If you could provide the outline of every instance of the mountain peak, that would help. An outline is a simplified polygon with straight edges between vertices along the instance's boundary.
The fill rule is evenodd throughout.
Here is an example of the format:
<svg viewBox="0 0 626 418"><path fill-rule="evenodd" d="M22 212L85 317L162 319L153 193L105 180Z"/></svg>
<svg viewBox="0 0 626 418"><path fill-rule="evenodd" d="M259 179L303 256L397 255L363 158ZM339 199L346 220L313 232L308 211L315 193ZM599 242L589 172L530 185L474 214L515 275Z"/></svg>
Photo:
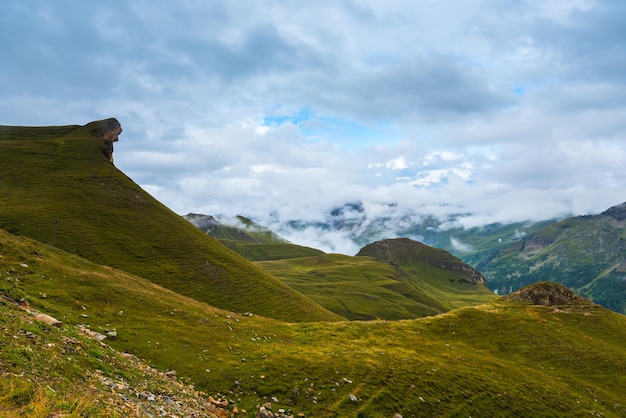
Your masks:
<svg viewBox="0 0 626 418"><path fill-rule="evenodd" d="M578 295L564 285L554 282L538 282L525 287L509 295L503 297L504 300L529 302L534 305L551 306L561 305L562 306L580 306L591 305L592 302Z"/></svg>

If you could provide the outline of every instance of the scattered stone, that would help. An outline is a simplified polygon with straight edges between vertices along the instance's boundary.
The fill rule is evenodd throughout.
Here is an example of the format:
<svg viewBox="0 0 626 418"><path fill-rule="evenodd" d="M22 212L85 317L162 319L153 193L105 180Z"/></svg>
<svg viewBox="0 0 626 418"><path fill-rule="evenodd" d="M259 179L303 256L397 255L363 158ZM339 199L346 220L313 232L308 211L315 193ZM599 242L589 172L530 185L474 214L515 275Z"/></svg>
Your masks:
<svg viewBox="0 0 626 418"><path fill-rule="evenodd" d="M49 315L38 313L34 315L34 319L52 326L58 327L62 327L62 322L53 317Z"/></svg>
<svg viewBox="0 0 626 418"><path fill-rule="evenodd" d="M358 400L358 398L353 394L349 394L349 397L352 402L357 402Z"/></svg>
<svg viewBox="0 0 626 418"><path fill-rule="evenodd" d="M99 341L102 341L107 338L106 336L97 332L93 331L82 325L78 325L80 326L77 326L82 332L95 339Z"/></svg>

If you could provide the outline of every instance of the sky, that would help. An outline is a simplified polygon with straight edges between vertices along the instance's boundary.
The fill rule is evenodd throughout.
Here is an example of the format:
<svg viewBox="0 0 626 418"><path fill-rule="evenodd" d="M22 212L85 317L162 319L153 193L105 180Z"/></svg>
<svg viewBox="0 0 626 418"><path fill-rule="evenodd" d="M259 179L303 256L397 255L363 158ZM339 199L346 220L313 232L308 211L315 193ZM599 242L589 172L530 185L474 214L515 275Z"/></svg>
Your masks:
<svg viewBox="0 0 626 418"><path fill-rule="evenodd" d="M350 253L355 249L320 230L294 231L285 226L292 220L320 222L336 207L360 201L366 219L434 216L464 227L598 213L626 199L626 2L586 0L493 0L278 1L122 0L3 0L0 9L0 125L81 125L112 116L119 120L124 130L113 152L116 166L177 214L245 215L284 234L292 241L331 251Z"/></svg>

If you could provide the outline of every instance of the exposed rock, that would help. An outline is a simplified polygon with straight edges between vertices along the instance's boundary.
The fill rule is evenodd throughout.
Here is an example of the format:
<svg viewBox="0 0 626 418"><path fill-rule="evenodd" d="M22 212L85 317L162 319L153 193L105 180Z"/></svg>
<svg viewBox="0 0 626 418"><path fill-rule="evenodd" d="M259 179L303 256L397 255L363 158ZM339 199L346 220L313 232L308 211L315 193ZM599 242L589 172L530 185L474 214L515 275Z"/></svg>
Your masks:
<svg viewBox="0 0 626 418"><path fill-rule="evenodd" d="M94 138L103 139L103 145L102 152L109 161L113 164L113 142L117 142L122 131L122 128L119 122L114 118L91 122L84 126Z"/></svg>
<svg viewBox="0 0 626 418"><path fill-rule="evenodd" d="M82 325L78 325L77 328L92 338L93 338L99 341L102 341L107 338L106 336L100 333L93 331L86 327Z"/></svg>
<svg viewBox="0 0 626 418"><path fill-rule="evenodd" d="M626 202L625 202L618 205L612 207L603 212L602 213L601 215L609 216L616 220L620 222L626 220Z"/></svg>
<svg viewBox="0 0 626 418"><path fill-rule="evenodd" d="M60 327L62 326L62 322L51 316L46 314L38 313L34 315L34 319L36 320L53 326Z"/></svg>
<svg viewBox="0 0 626 418"><path fill-rule="evenodd" d="M568 288L558 283L552 282L539 282L523 288L518 291L506 296L502 298L504 300L529 302L534 305L551 306L582 306L593 305L593 302L578 295Z"/></svg>

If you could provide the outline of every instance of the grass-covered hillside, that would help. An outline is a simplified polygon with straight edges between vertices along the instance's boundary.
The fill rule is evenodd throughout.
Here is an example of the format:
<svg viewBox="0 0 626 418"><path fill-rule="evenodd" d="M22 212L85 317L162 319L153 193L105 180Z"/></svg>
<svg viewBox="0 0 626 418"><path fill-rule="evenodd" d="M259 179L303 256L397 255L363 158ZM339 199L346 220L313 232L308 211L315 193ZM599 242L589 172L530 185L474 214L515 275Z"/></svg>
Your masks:
<svg viewBox="0 0 626 418"><path fill-rule="evenodd" d="M292 287L328 309L351 320L387 319L392 320L415 318L443 313L455 308L482 304L497 298L485 285L479 273L445 251L433 248L408 239L394 239L373 243L365 247L354 257L336 254L326 254L318 256L260 262L256 263Z"/></svg>
<svg viewBox="0 0 626 418"><path fill-rule="evenodd" d="M189 214L183 217L202 231L219 239L222 243L258 265L288 285L331 311L351 320L386 319L390 320L409 319L442 313L455 308L483 304L497 297L486 287L481 274L446 251L427 246L409 239L384 240L367 245L355 257L337 254L325 254L321 251L288 243L270 230L244 217L222 220L209 215Z"/></svg>
<svg viewBox="0 0 626 418"><path fill-rule="evenodd" d="M9 307L9 302L0 302L0 416L14 416L39 410L73 413L77 416L96 416L111 404L111 392L119 400L141 400L144 408L169 398L193 404L194 400L186 400L188 384L209 394L222 393L246 416L254 416L258 406L270 401L273 412L284 409L288 414L319 417L389 417L398 412L404 417L459 416L624 416L626 410L623 395L626 391L626 317L579 299L557 286L557 298L548 297L555 292L542 286L529 290L518 299L498 299L484 305L454 310L445 314L416 320L394 321L290 323L221 311L114 268L100 266L51 246L2 232L0 236L0 292L32 312L49 314L64 323L59 329L32 320L31 316ZM165 372L174 369L182 386L178 392L163 376L149 381L145 375L157 374L146 366ZM77 324L107 337L105 346L82 340L79 336ZM131 368L106 346L139 356L148 365ZM117 416L137 416L129 410Z"/></svg>
<svg viewBox="0 0 626 418"><path fill-rule="evenodd" d="M548 280L562 283L584 296L617 312L626 313L626 282L624 278L626 271L626 203L609 209L600 215L573 217L545 227L483 260L477 267L487 278L489 286L503 294L516 290L531 283Z"/></svg>
<svg viewBox="0 0 626 418"><path fill-rule="evenodd" d="M262 315L293 321L336 320L336 316L290 288L200 231L157 201L111 164L107 153L111 151L113 138L108 138L109 132L105 128L118 122L110 119L81 126L49 127L0 127L0 228L47 243L100 264L118 268L214 306L238 312L253 311Z"/></svg>

